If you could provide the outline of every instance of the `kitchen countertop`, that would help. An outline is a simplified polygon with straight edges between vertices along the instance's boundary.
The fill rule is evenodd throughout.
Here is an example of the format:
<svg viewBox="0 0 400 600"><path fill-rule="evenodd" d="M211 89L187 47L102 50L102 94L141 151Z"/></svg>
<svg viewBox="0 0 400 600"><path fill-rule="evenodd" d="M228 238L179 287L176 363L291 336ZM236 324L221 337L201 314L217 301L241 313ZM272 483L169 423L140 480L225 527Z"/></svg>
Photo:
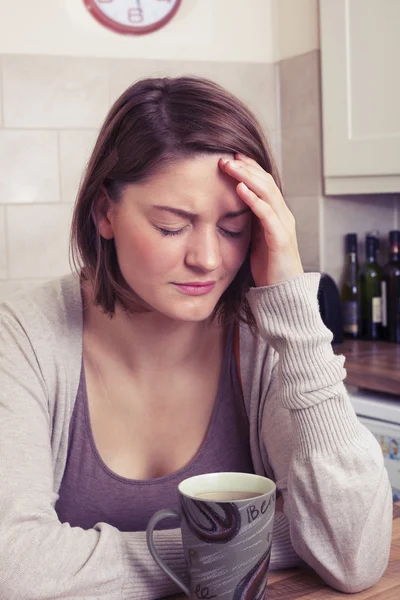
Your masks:
<svg viewBox="0 0 400 600"><path fill-rule="evenodd" d="M383 392L400 396L400 344L391 343L379 341L375 342L362 340L346 340L342 343L333 345L335 354L342 354L346 357L345 366L347 373L346 384L352 385L376 391Z"/></svg>

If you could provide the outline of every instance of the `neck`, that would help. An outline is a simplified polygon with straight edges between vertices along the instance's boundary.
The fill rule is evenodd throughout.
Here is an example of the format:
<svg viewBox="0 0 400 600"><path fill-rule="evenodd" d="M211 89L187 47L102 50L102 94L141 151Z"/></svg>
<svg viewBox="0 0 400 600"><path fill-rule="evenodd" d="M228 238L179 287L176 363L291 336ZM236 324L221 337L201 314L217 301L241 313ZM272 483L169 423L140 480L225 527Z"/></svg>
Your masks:
<svg viewBox="0 0 400 600"><path fill-rule="evenodd" d="M90 287L85 283L82 288L82 294L84 301L84 341L88 342L93 349L100 348L107 348L107 359L111 361L116 360L119 365L123 364L132 371L136 372L160 370L165 370L189 365L210 356L219 348L223 335L223 328L209 319L201 322L189 322L174 320L156 311L144 313L128 314L118 305L112 319L105 315L101 309L93 305Z"/></svg>

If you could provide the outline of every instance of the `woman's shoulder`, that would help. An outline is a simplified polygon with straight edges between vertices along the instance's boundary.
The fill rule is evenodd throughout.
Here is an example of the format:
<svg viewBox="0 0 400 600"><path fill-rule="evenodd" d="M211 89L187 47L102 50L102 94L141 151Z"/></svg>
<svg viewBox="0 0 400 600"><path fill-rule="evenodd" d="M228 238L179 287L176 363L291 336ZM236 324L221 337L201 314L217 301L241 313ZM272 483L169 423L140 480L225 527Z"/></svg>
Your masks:
<svg viewBox="0 0 400 600"><path fill-rule="evenodd" d="M72 275L68 275L39 286L27 292L16 294L0 305L0 403L7 414L8 407L12 406L11 412L17 420L23 414L23 421L28 421L35 435L41 436L45 430L42 426L44 417L51 428L51 437L53 446L53 459L57 461L57 448L62 446L60 439L65 441L78 387L82 356L82 314L79 277Z"/></svg>
<svg viewBox="0 0 400 600"><path fill-rule="evenodd" d="M41 323L45 321L49 324L53 324L55 328L66 324L71 325L74 320L81 323L82 317L82 304L80 290L79 276L73 272L61 277L46 282L27 290L15 293L0 304L0 318L5 318L12 321L16 321L28 327Z"/></svg>
<svg viewBox="0 0 400 600"><path fill-rule="evenodd" d="M71 273L61 277L47 282L29 290L15 294L0 305L0 321L3 327L8 327L15 335L10 336L16 340L27 338L38 359L41 357L45 363L57 361L57 357L68 363L81 353L82 341L82 305L79 276Z"/></svg>

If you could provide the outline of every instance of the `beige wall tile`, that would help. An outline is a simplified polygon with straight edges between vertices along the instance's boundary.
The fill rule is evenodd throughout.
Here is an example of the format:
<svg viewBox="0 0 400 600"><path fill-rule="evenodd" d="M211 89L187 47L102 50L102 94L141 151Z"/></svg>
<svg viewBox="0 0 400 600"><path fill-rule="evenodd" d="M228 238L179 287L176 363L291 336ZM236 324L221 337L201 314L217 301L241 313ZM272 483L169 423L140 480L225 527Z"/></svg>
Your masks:
<svg viewBox="0 0 400 600"><path fill-rule="evenodd" d="M48 281L45 279L28 279L24 280L14 280L0 281L0 302L4 302L10 298L15 294L22 292L27 292L37 286Z"/></svg>
<svg viewBox="0 0 400 600"><path fill-rule="evenodd" d="M275 37L274 44L275 56L280 58L298 55L320 47L320 42L318 0L272 0L272 8L274 16L274 31Z"/></svg>
<svg viewBox="0 0 400 600"><path fill-rule="evenodd" d="M5 217L5 207L0 206L0 279L4 279L7 278L7 265L6 244L6 240Z"/></svg>
<svg viewBox="0 0 400 600"><path fill-rule="evenodd" d="M98 128L109 107L109 96L107 59L99 59L44 56L4 55L3 60L3 69L4 125L8 127L29 128Z"/></svg>
<svg viewBox="0 0 400 600"><path fill-rule="evenodd" d="M275 160L277 165L280 176L282 179L282 154L281 133L279 130L275 130L270 132L267 138Z"/></svg>
<svg viewBox="0 0 400 600"><path fill-rule="evenodd" d="M61 204L11 206L7 207L8 248L9 266L9 275L11 279L42 278L48 278L61 275L70 271L68 260L68 249L69 233L72 209L70 204Z"/></svg>
<svg viewBox="0 0 400 600"><path fill-rule="evenodd" d="M279 128L277 106L277 93L278 73L276 65L272 64L238 63L204 62L206 63L199 63L198 71L200 75L210 78L226 88L244 101L255 114L260 121L264 131L266 133Z"/></svg>
<svg viewBox="0 0 400 600"><path fill-rule="evenodd" d="M304 270L309 271L320 271L319 234L319 197L290 197L287 201L288 206L295 217L296 221L296 228L299 250Z"/></svg>
<svg viewBox="0 0 400 600"><path fill-rule="evenodd" d="M135 82L142 78L155 77L177 76L184 73L188 73L188 69L192 64L184 61L180 61L145 59L109 59L110 95L112 103L129 87Z"/></svg>
<svg viewBox="0 0 400 600"><path fill-rule="evenodd" d="M98 135L98 130L64 130L59 133L60 153L61 196L63 202L74 202L76 198L78 187Z"/></svg>
<svg viewBox="0 0 400 600"><path fill-rule="evenodd" d="M320 51L316 50L305 54L284 60L279 63L280 100L281 106L281 129L292 128L299 126L309 126L320 127L321 114L320 75L319 52Z"/></svg>
<svg viewBox="0 0 400 600"><path fill-rule="evenodd" d="M59 200L59 183L57 137L56 131L22 131L1 129L0 134L0 203L55 202Z"/></svg>
<svg viewBox="0 0 400 600"><path fill-rule="evenodd" d="M205 77L215 81L236 95L246 103L259 119L264 129L268 131L278 128L277 97L277 67L273 64L237 63L186 61L126 60L110 60L110 85L112 102L116 100L123 91L140 78L149 77L177 76L185 74Z"/></svg>
<svg viewBox="0 0 400 600"><path fill-rule="evenodd" d="M3 59L1 55L0 58L0 127L2 126L3 122L3 99L2 78L2 61Z"/></svg>
<svg viewBox="0 0 400 600"><path fill-rule="evenodd" d="M320 134L319 129L311 126L304 126L291 129L282 130L282 175L284 192L286 196L314 196L322 193L322 167Z"/></svg>
<svg viewBox="0 0 400 600"><path fill-rule="evenodd" d="M354 232L358 233L359 251L359 260L361 264L365 259L364 251L365 241L365 235L368 231L378 229L382 240L382 251L379 258L381 264L385 259L385 248L388 231L394 227L395 221L395 195L372 195L365 196L324 197L323 202L323 269L339 283L343 271L344 259L344 237L346 233Z"/></svg>

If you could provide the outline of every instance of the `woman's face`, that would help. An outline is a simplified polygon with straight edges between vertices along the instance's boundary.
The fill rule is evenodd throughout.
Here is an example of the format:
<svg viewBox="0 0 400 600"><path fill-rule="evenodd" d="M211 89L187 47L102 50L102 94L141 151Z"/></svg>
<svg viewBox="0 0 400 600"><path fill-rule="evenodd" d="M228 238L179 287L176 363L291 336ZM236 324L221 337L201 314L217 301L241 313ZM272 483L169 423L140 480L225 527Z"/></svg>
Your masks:
<svg viewBox="0 0 400 600"><path fill-rule="evenodd" d="M214 154L181 160L160 171L147 182L127 185L119 203L110 207L99 223L100 234L107 238L114 237L119 265L123 276L128 284L151 308L173 319L189 321L201 321L209 317L221 296L233 280L244 260L249 246L251 230L251 212L236 192L236 182L218 168L219 155Z"/></svg>

